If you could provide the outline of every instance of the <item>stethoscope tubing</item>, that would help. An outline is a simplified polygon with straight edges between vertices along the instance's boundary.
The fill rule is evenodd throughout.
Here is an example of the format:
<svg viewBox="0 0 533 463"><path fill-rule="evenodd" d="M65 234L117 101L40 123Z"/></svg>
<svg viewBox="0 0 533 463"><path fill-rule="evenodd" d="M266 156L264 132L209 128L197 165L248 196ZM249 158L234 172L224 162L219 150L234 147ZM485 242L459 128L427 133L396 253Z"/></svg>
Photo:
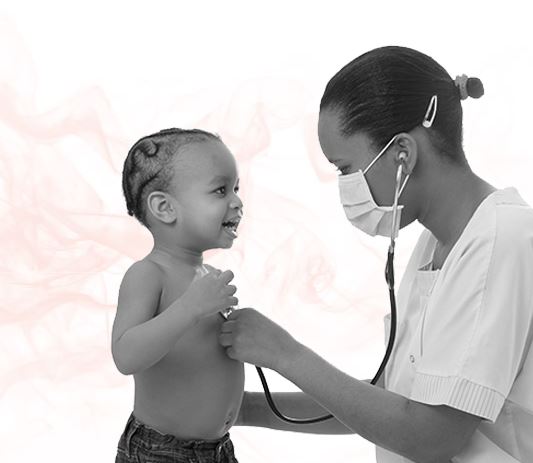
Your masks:
<svg viewBox="0 0 533 463"><path fill-rule="evenodd" d="M387 364L393 349L396 333L397 316L395 295L394 290L394 273L393 266L394 252L389 249L386 270L386 277L389 288L389 293L391 308L391 319L389 339L387 345L386 351L377 372L369 384L375 385L383 373ZM329 414L312 418L296 418L287 416L280 412L275 403L272 397L264 374L261 367L255 366L260 378L267 402L273 413L281 420L293 424L312 424L322 422L334 418L334 415Z"/></svg>

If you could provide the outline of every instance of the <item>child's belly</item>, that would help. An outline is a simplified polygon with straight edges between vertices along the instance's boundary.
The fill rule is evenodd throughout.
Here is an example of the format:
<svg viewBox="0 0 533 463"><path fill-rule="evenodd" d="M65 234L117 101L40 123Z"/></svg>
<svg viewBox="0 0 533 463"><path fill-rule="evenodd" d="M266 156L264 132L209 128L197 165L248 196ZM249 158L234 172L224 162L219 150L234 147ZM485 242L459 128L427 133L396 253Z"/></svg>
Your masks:
<svg viewBox="0 0 533 463"><path fill-rule="evenodd" d="M224 435L236 421L243 395L244 385L244 367L242 363L229 358L218 342L219 329L222 319L218 314L206 318L179 339L174 348L155 365L135 375L135 400L134 413L139 420L163 433L172 434L184 439L216 439Z"/></svg>

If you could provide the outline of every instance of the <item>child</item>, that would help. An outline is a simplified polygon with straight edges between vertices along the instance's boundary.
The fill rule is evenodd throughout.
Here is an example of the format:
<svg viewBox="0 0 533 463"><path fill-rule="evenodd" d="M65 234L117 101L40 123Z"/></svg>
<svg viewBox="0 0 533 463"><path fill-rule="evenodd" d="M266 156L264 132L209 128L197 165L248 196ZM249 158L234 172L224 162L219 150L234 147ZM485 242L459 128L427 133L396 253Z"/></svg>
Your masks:
<svg viewBox="0 0 533 463"><path fill-rule="evenodd" d="M237 236L236 230L242 215L242 203L237 194L239 181L235 159L217 135L200 130L169 129L140 139L130 150L124 165L123 188L129 214L135 216L153 235L154 247L146 257L130 267L122 281L112 335L112 355L120 373L134 376L135 384L134 408L119 442L116 462L237 462L228 431L237 419L244 388L244 365L228 357L218 341L219 326L225 320L220 312L238 303L235 286L227 284L234 278L231 271L222 272L203 264L202 253L211 248L229 248Z"/></svg>

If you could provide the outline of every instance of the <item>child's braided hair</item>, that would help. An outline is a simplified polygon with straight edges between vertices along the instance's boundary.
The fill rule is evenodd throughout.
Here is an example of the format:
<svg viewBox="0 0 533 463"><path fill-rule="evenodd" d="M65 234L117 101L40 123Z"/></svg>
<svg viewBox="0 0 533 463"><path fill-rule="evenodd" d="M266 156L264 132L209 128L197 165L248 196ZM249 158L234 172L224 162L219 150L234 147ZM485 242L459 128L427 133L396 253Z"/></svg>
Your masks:
<svg viewBox="0 0 533 463"><path fill-rule="evenodd" d="M122 179L123 191L126 201L128 214L135 217L148 228L146 217L146 200L149 194L154 191L167 191L174 174L173 163L174 158L178 153L179 149L191 143L205 142L211 140L220 141L220 137L212 133L198 129L191 129L169 128L144 137L137 141L129 151L124 164Z"/></svg>

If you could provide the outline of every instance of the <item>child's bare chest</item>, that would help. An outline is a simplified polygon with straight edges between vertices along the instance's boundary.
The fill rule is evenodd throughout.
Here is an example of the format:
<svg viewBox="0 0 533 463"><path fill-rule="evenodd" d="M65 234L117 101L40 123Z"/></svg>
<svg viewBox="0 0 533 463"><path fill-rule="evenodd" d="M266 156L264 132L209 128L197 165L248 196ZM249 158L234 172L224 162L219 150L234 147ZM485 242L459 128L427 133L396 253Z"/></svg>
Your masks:
<svg viewBox="0 0 533 463"><path fill-rule="evenodd" d="M175 345L163 359L168 362L179 363L183 366L184 362L192 366L216 361L217 362L230 360L226 355L224 350L220 345L218 341L218 336L221 324L224 320L220 314L216 313L211 315L202 317L196 324L190 326L187 330L177 341ZM161 313L182 296L191 282L191 278L186 278L182 275L178 275L173 278L167 277L163 287L157 314Z"/></svg>

